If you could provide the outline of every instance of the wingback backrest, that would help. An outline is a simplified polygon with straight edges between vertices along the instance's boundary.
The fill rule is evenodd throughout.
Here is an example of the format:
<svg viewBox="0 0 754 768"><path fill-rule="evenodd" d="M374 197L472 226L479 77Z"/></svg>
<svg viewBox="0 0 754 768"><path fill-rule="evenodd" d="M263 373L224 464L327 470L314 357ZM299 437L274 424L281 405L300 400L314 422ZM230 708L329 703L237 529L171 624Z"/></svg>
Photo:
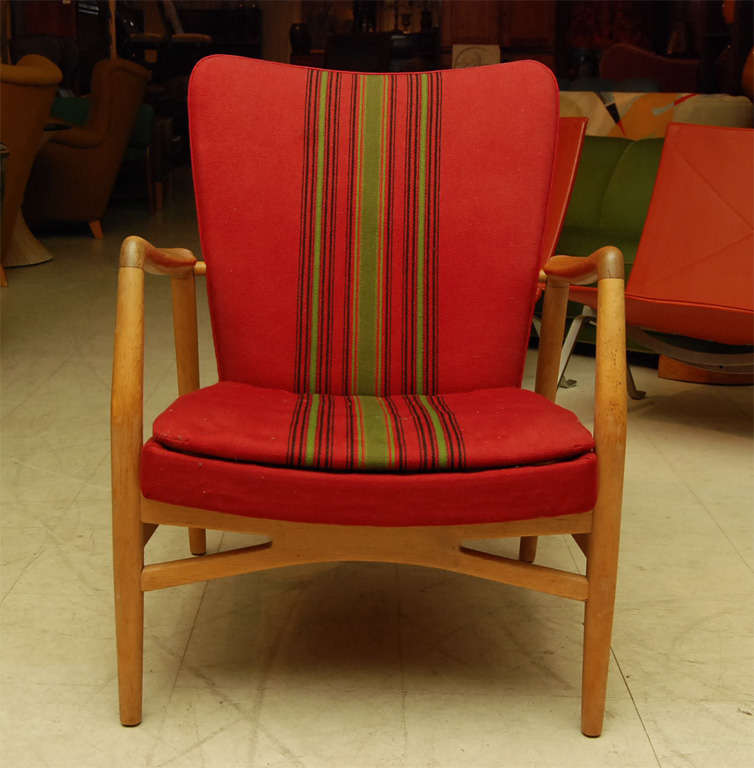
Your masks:
<svg viewBox="0 0 754 768"><path fill-rule="evenodd" d="M667 131L658 174L636 259L627 287L628 296L662 303L683 304L734 310L744 314L749 333L741 340L729 343L751 343L752 314L754 308L754 129L721 127L671 123ZM732 322L722 314L719 322ZM716 339L715 329L706 338Z"/></svg>
<svg viewBox="0 0 754 768"><path fill-rule="evenodd" d="M311 69L218 55L199 62L192 75L189 92L192 157L202 250L208 266L208 289L220 378L301 392L382 394L447 392L520 384L538 271L558 117L557 87L549 69L532 62L428 73L372 75Z"/></svg>
<svg viewBox="0 0 754 768"><path fill-rule="evenodd" d="M22 58L17 65L0 64L0 141L8 147L9 153L5 175L2 206L1 243L0 253L4 254L9 246L14 226L33 161L41 141L45 123L48 119L57 84L62 80L62 73L54 63L43 57L35 55L29 55Z"/></svg>
<svg viewBox="0 0 754 768"><path fill-rule="evenodd" d="M96 64L92 73L91 92L89 96L90 106L86 127L119 146L127 143L137 113L142 101L148 75L148 71L142 67L124 59L103 59Z"/></svg>

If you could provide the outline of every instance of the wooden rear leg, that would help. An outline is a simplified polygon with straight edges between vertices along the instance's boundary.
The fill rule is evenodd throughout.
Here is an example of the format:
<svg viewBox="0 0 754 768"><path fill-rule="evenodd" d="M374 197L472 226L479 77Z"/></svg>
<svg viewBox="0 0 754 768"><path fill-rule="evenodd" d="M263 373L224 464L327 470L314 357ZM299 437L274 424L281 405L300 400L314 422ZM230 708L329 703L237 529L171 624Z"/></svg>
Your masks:
<svg viewBox="0 0 754 768"><path fill-rule="evenodd" d="M193 555L202 555L206 554L206 530L201 528L189 528L189 538L190 550Z"/></svg>
<svg viewBox="0 0 754 768"><path fill-rule="evenodd" d="M535 559L537 547L538 537L534 536L525 536L520 538L519 556L519 560L524 562L533 563Z"/></svg>

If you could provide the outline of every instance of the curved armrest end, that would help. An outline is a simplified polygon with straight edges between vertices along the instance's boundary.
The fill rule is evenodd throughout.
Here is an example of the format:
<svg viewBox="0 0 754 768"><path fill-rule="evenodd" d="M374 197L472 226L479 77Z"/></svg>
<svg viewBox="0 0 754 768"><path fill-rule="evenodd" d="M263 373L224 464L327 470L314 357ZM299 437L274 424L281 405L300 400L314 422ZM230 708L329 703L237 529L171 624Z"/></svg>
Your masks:
<svg viewBox="0 0 754 768"><path fill-rule="evenodd" d="M105 134L83 126L73 126L65 130L59 131L54 134L50 137L50 143L70 147L74 149L90 149L101 145L105 139Z"/></svg>
<svg viewBox="0 0 754 768"><path fill-rule="evenodd" d="M193 274L197 260L190 250L181 248L157 248L143 238L136 236L129 236L124 239L121 247L119 264L121 268L136 268L152 274L167 275L174 277L185 277Z"/></svg>
<svg viewBox="0 0 754 768"><path fill-rule="evenodd" d="M557 255L548 260L544 266L543 271L546 277L554 278L575 285L584 285L611 278L624 279L624 260L622 252L615 246L604 246L586 257L578 257L562 255Z"/></svg>

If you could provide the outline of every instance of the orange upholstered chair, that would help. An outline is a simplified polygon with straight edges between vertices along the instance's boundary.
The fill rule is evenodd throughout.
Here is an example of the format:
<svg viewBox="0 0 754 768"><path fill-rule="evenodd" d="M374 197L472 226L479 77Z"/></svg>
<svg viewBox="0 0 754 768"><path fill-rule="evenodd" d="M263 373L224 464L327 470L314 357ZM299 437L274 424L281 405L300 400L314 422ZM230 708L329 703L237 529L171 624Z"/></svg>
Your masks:
<svg viewBox="0 0 754 768"><path fill-rule="evenodd" d="M77 221L89 223L93 236L102 238L101 220L107 209L111 194L143 96L148 76L147 70L131 62L119 59L108 59L98 62L93 71L89 115L86 123L60 132L49 141L37 156L24 197L24 214L30 223Z"/></svg>
<svg viewBox="0 0 754 768"><path fill-rule="evenodd" d="M751 374L754 363L754 340L754 130L749 129L672 123L667 130L661 161L646 222L626 290L626 318L629 336L639 343L669 357L697 367L743 374ZM594 287L572 287L570 299L597 310L597 292Z"/></svg>
<svg viewBox="0 0 754 768"><path fill-rule="evenodd" d="M183 249L160 249L133 235L124 241L120 262L112 401L112 473L115 594L121 721L132 725L141 721L143 592L192 582L308 562L383 561L446 569L582 601L585 605L582 731L596 737L602 728L616 574L625 440L625 375L622 255L609 246L584 259L561 258L544 266L549 276L535 393L520 388L534 297L537 289L558 122L557 87L550 71L533 61L432 73L373 75L309 69L219 55L200 61L191 78L189 101L193 171L204 263ZM601 308L594 435L571 414L553 403L569 283L597 278ZM173 291L179 398L155 420L151 438L142 442L144 272L168 275ZM193 554L205 553L205 528L263 534L267 544L144 566L144 544L161 524L187 527ZM195 276L207 274L219 383L199 389ZM586 575L532 564L537 535L572 534L587 555ZM519 559L490 556L464 544L470 539L523 537Z"/></svg>
<svg viewBox="0 0 754 768"><path fill-rule="evenodd" d="M7 146L9 152L3 183L2 214L2 231L0 235L0 256L4 260L8 252L26 186L35 156L41 144L44 126L49 117L57 85L62 80L62 73L54 63L41 56L29 55L24 57L15 65L0 64L0 141ZM0 262L0 284L5 285L4 270Z"/></svg>

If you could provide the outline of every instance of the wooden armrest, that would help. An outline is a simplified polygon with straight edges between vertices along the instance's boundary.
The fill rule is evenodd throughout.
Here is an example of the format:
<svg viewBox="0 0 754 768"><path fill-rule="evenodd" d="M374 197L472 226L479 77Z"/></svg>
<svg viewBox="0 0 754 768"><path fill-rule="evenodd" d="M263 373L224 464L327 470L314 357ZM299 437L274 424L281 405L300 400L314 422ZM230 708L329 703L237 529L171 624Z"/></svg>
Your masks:
<svg viewBox="0 0 754 768"><path fill-rule="evenodd" d="M556 255L547 261L540 276L542 279L553 278L575 285L585 285L609 278L624 279L624 259L621 251L613 246L606 246L595 251L587 257L577 257L562 255Z"/></svg>
<svg viewBox="0 0 754 768"><path fill-rule="evenodd" d="M179 44L184 43L197 43L210 45L213 41L213 39L210 35L199 33L176 33L176 34L171 35L170 41Z"/></svg>
<svg viewBox="0 0 754 768"><path fill-rule="evenodd" d="M104 140L104 134L92 130L82 126L74 126L66 130L58 132L50 138L51 142L77 148L91 148L100 145Z"/></svg>
<svg viewBox="0 0 754 768"><path fill-rule="evenodd" d="M196 265L200 264L191 251L181 248L157 248L143 238L136 236L129 236L123 242L120 254L120 268L136 268L152 274L165 275L172 277L185 277L195 273Z"/></svg>

